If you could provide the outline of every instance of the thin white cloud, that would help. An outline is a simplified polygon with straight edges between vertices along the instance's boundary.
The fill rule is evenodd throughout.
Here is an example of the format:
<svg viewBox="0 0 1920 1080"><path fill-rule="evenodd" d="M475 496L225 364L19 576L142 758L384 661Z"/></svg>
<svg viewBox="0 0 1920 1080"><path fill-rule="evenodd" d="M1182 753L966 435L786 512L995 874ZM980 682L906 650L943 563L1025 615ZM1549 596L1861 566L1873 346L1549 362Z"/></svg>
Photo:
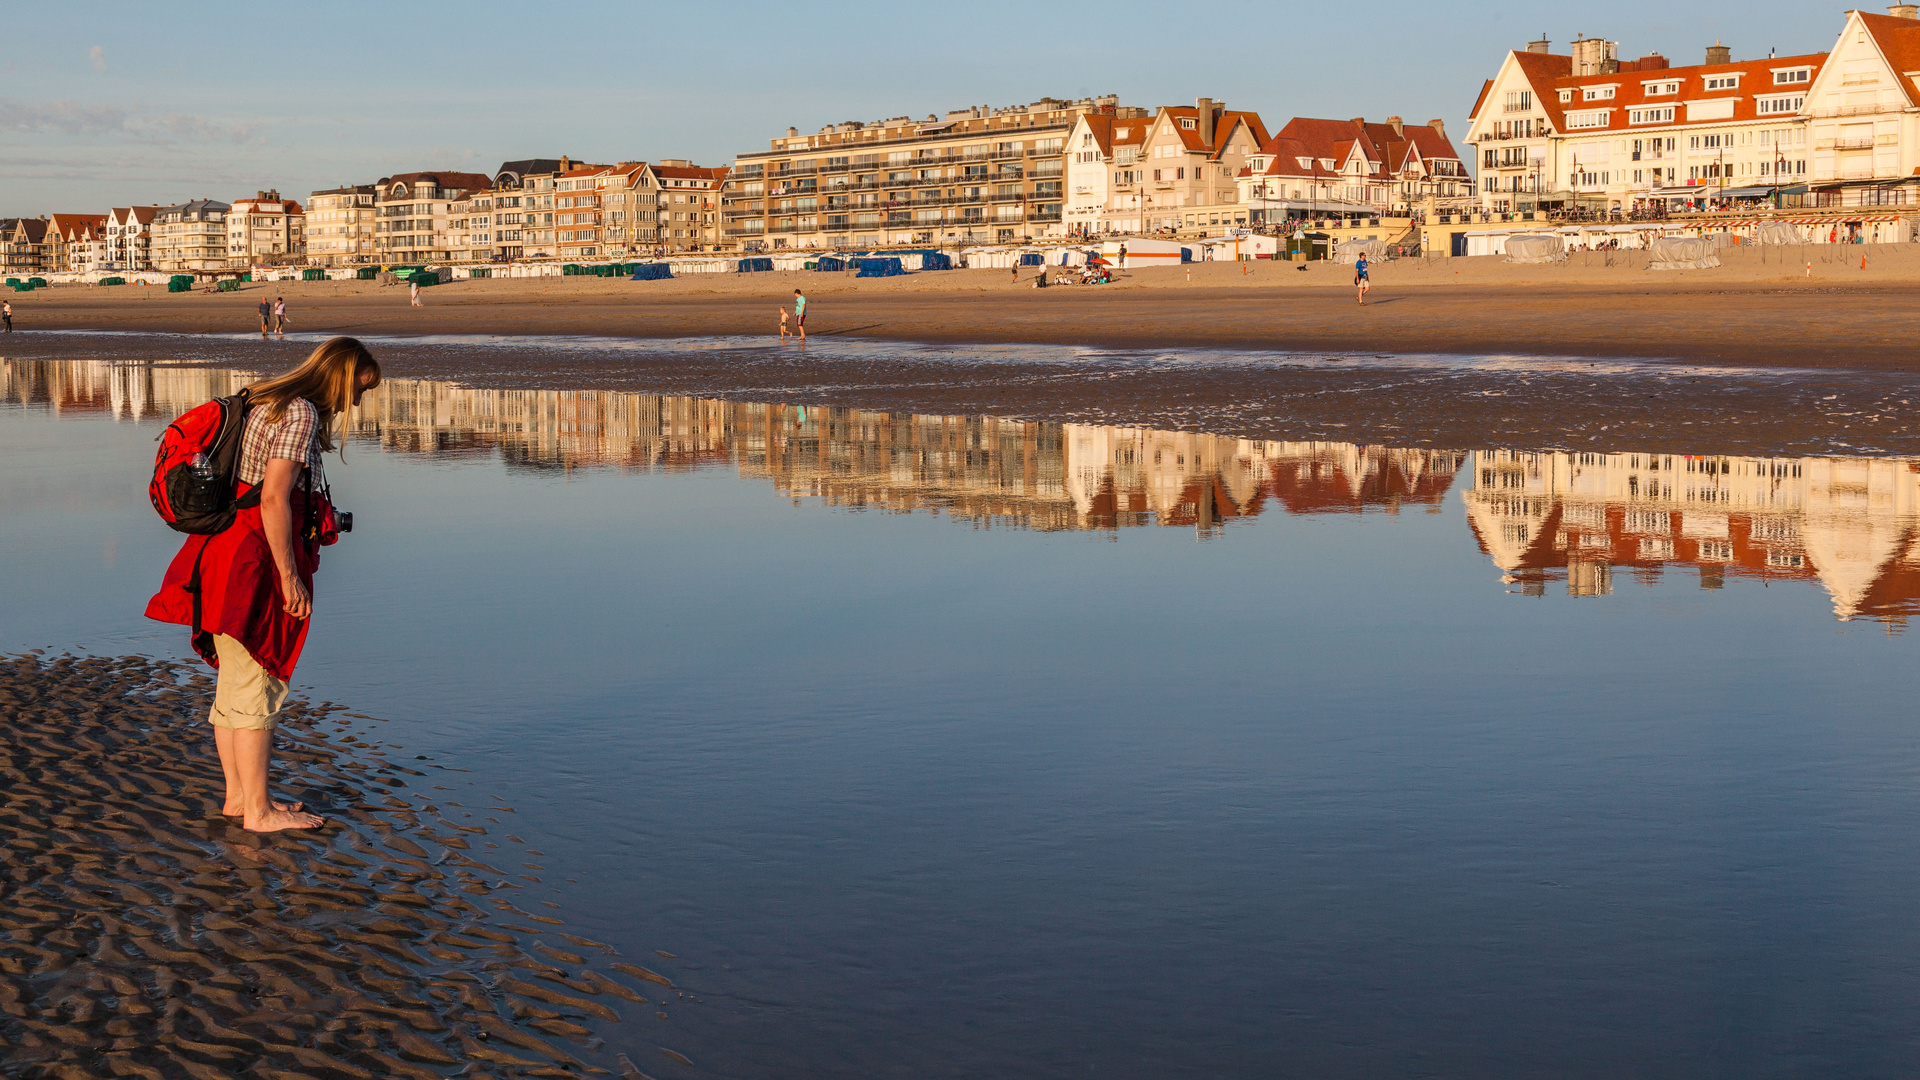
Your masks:
<svg viewBox="0 0 1920 1080"><path fill-rule="evenodd" d="M107 67L102 46L96 45L89 50L89 57L92 68L97 72L105 72Z"/></svg>
<svg viewBox="0 0 1920 1080"><path fill-rule="evenodd" d="M0 97L0 130L30 134L117 137L149 142L193 142L226 141L241 145L256 135L254 129L246 124L225 123L183 113L153 114L134 108L109 104L82 104L59 99L51 102L23 102Z"/></svg>

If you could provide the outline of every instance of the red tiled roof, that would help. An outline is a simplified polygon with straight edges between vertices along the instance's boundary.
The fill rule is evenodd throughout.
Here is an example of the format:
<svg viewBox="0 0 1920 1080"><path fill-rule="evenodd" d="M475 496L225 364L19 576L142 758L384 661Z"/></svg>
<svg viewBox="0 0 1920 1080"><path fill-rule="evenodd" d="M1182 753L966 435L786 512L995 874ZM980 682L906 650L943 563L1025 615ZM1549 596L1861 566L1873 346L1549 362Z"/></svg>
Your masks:
<svg viewBox="0 0 1920 1080"><path fill-rule="evenodd" d="M1663 125L1631 125L1628 110L1645 107L1675 107L1674 124L1688 124L1686 103L1725 98L1733 101L1733 116L1692 123L1735 122L1767 118L1757 111L1759 98L1804 93L1809 82L1777 87L1772 83L1772 69L1809 66L1815 79L1828 56L1822 53L1715 64L1572 76L1570 57L1515 51L1514 55L1555 132L1561 135L1640 129ZM1920 67L1920 21L1862 15L1883 24L1898 24L1887 31L1905 47L1912 41L1914 68ZM1566 118L1569 112L1590 112L1609 109L1606 126L1570 127ZM1739 75L1738 89L1708 91L1704 83L1709 76ZM1585 88L1615 86L1614 99L1590 102L1581 100ZM1646 92L1649 84L1679 82L1676 93L1652 95ZM1563 104L1559 99L1561 90L1572 90L1572 100ZM1484 89L1481 102L1475 106L1476 117L1486 101ZM1786 120L1792 113L1766 114Z"/></svg>
<svg viewBox="0 0 1920 1080"><path fill-rule="evenodd" d="M1201 153L1216 160L1231 140L1235 127L1242 123L1247 125L1256 147L1266 142L1269 136L1257 113L1225 109L1215 118L1213 146L1202 141L1198 125L1199 114L1197 107L1173 106L1161 106L1160 114L1173 119L1173 127L1190 153ZM1195 127L1188 128L1178 123L1182 119L1195 120Z"/></svg>
<svg viewBox="0 0 1920 1080"><path fill-rule="evenodd" d="M653 171L656 177L665 177L675 179L692 179L718 182L724 180L730 171L728 167L654 166Z"/></svg>

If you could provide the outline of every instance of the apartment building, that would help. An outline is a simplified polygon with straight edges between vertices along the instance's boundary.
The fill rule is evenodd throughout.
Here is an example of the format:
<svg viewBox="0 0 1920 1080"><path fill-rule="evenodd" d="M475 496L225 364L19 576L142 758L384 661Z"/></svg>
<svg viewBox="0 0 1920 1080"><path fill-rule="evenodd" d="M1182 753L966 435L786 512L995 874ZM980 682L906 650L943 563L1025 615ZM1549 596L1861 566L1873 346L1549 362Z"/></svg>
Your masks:
<svg viewBox="0 0 1920 1080"><path fill-rule="evenodd" d="M226 215L228 267L234 269L244 269L254 266L286 265L299 261L304 252L304 211L298 201L281 199L277 190L256 192L256 197L235 201Z"/></svg>
<svg viewBox="0 0 1920 1080"><path fill-rule="evenodd" d="M1492 211L1575 208L1621 212L1652 205L1670 206L1721 198L1758 198L1812 181L1807 110L1808 91L1827 67L1827 55L1818 53L1735 62L1725 45L1708 47L1702 64L1676 67L1657 53L1621 62L1617 42L1582 37L1566 55L1554 54L1545 39L1508 54L1497 76L1485 84L1472 113L1468 141L1480 154L1479 204ZM1853 13L1848 23L1897 21ZM1920 21L1897 20L1919 32Z"/></svg>
<svg viewBox="0 0 1920 1080"><path fill-rule="evenodd" d="M652 250L657 237L658 194L648 165L643 162L621 162L606 170L600 180L604 213L602 232L606 253L610 255L630 255L642 250Z"/></svg>
<svg viewBox="0 0 1920 1080"><path fill-rule="evenodd" d="M50 273L51 267L47 237L50 224L47 218L28 218L0 219L0 263L7 275L18 276Z"/></svg>
<svg viewBox="0 0 1920 1080"><path fill-rule="evenodd" d="M49 216L46 237L49 269L55 272L80 272L92 269L96 254L95 241L100 239L107 215L58 213Z"/></svg>
<svg viewBox="0 0 1920 1080"><path fill-rule="evenodd" d="M346 185L310 193L305 218L306 253L310 262L319 266L344 266L371 263L375 257L376 187L369 185Z"/></svg>
<svg viewBox="0 0 1920 1080"><path fill-rule="evenodd" d="M1118 99L1105 97L1066 101L1052 98L1005 108L978 106L916 121L904 116L873 122L846 121L803 136L794 128L770 141L770 150L739 155L723 185L721 207L723 243L746 250L867 247L897 244L1004 242L1064 233L1062 188L1066 137L1079 117L1089 112L1114 112Z"/></svg>
<svg viewBox="0 0 1920 1080"><path fill-rule="evenodd" d="M493 257L500 260L518 259L526 255L529 225L528 218L534 209L528 205L530 197L527 188L527 177L550 177L562 170L562 159L523 159L503 162L494 177L491 216L491 231Z"/></svg>
<svg viewBox="0 0 1920 1080"><path fill-rule="evenodd" d="M1348 120L1295 118L1265 143L1236 177L1241 201L1248 209L1251 224L1270 224L1293 220L1352 217L1406 216L1430 206L1443 210L1467 202L1473 189L1466 164L1447 136L1441 119L1410 127L1397 116L1374 124L1359 118Z"/></svg>
<svg viewBox="0 0 1920 1080"><path fill-rule="evenodd" d="M1808 127L1804 156L1810 163L1807 177L1814 187L1860 196L1843 201L1869 204L1887 199L1874 193L1904 186L1904 202L1915 202L1914 185L1920 184L1920 91L1920 4L1895 4L1883 15L1851 10L1834 48L1803 84L1806 100L1800 111Z"/></svg>
<svg viewBox="0 0 1920 1080"><path fill-rule="evenodd" d="M723 239L721 232L721 207L725 184L730 172L726 167L700 167L682 159L664 159L650 167L649 174L656 185L658 245L663 252L697 252L718 249Z"/></svg>
<svg viewBox="0 0 1920 1080"><path fill-rule="evenodd" d="M614 172L614 166L580 165L558 172L553 178L553 253L560 260L593 259L606 254L606 241L602 234L604 213L602 188L607 177Z"/></svg>
<svg viewBox="0 0 1920 1080"><path fill-rule="evenodd" d="M111 209L104 226L104 252L99 262L99 269L111 271L143 271L153 269L152 244L155 219L161 208L155 205Z"/></svg>
<svg viewBox="0 0 1920 1080"><path fill-rule="evenodd" d="M414 172L382 178L375 185L374 261L387 265L449 261L452 257L451 227L453 205L469 193L491 189L492 181L485 175L460 172Z"/></svg>
<svg viewBox="0 0 1920 1080"><path fill-rule="evenodd" d="M231 208L229 204L212 200L200 199L160 209L155 215L151 248L154 270L176 272L221 270L227 268L228 238L225 218Z"/></svg>

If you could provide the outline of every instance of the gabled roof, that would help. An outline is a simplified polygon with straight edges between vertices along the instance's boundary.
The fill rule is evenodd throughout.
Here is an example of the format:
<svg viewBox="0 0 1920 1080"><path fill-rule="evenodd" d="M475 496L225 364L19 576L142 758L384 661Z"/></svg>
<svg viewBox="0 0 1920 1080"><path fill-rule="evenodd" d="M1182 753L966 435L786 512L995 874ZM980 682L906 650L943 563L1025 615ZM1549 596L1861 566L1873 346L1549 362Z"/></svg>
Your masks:
<svg viewBox="0 0 1920 1080"><path fill-rule="evenodd" d="M1340 171L1356 155L1369 163L1369 178L1386 179L1406 168L1410 161L1426 164L1447 160L1459 161L1459 155L1445 134L1430 125L1402 125L1398 131L1389 123L1295 117L1260 149L1273 157L1261 175L1300 177L1351 177L1355 174ZM1308 167L1298 164L1301 157L1311 159ZM1330 170L1321 164L1328 159L1335 163Z"/></svg>
<svg viewBox="0 0 1920 1080"><path fill-rule="evenodd" d="M496 172L496 176L511 174L516 180L527 175L554 173L560 170L560 159L524 159L513 161L503 162Z"/></svg>
<svg viewBox="0 0 1920 1080"><path fill-rule="evenodd" d="M1236 128L1242 124L1246 125L1257 148L1270 137L1257 113L1234 110L1222 110L1215 120L1212 145L1203 140L1198 126L1199 114L1197 107L1183 106L1161 106L1158 115L1171 121L1171 127L1180 137L1186 150L1216 160L1230 142ZM1193 129L1179 123L1183 119L1195 121Z"/></svg>
<svg viewBox="0 0 1920 1080"><path fill-rule="evenodd" d="M1086 113L1079 118L1093 135L1102 157L1111 159L1115 146L1139 145L1144 142L1146 129L1152 122L1151 118L1139 117L1117 118L1110 115Z"/></svg>
<svg viewBox="0 0 1920 1080"><path fill-rule="evenodd" d="M1920 70L1920 20L1860 12L1855 12L1889 64L1909 103L1920 106L1920 89L1916 88L1908 73Z"/></svg>
<svg viewBox="0 0 1920 1080"><path fill-rule="evenodd" d="M61 241L68 241L86 238L93 230L102 226L108 218L106 214L67 214L55 213L49 219L50 229L55 238Z"/></svg>

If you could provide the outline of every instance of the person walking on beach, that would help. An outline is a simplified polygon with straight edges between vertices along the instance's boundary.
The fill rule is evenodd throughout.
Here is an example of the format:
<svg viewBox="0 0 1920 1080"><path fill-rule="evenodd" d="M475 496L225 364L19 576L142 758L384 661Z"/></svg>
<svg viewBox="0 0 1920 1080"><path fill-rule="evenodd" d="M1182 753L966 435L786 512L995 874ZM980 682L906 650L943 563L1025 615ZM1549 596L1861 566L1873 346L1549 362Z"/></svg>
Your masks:
<svg viewBox="0 0 1920 1080"><path fill-rule="evenodd" d="M805 323L806 314L805 310L807 299L797 287L794 292L794 306L795 322L799 340L804 342L806 338Z"/></svg>
<svg viewBox="0 0 1920 1080"><path fill-rule="evenodd" d="M1369 265L1366 255L1362 253L1357 256L1355 267L1355 283L1357 290L1359 304L1364 306L1366 293L1370 290Z"/></svg>
<svg viewBox="0 0 1920 1080"><path fill-rule="evenodd" d="M322 471L322 453L334 449L333 424L381 381L380 365L357 339L336 337L319 346L297 369L250 387L236 470L237 515L221 533L190 536L168 568L160 590L147 605L147 617L190 627L193 649L219 672L209 719L226 782L225 815L241 817L244 829L260 832L318 827L324 821L295 802L279 802L268 797L272 738L311 619L313 579L321 548L338 540L337 518Z"/></svg>
<svg viewBox="0 0 1920 1080"><path fill-rule="evenodd" d="M273 306L272 324L277 340L283 340L286 323L286 303L283 297L276 297Z"/></svg>
<svg viewBox="0 0 1920 1080"><path fill-rule="evenodd" d="M4 332L8 333L12 333L12 310L10 302L0 302L0 322L4 322Z"/></svg>
<svg viewBox="0 0 1920 1080"><path fill-rule="evenodd" d="M271 304L264 296L257 306L257 310L260 317L261 327L261 336L263 340L268 339L271 327L272 311Z"/></svg>
<svg viewBox="0 0 1920 1080"><path fill-rule="evenodd" d="M780 313L779 330L780 336L783 341L792 336L789 324L790 314L788 308L783 305L780 309Z"/></svg>
<svg viewBox="0 0 1920 1080"><path fill-rule="evenodd" d="M420 292L420 287L418 281L410 281L410 306L415 307L423 306L421 301Z"/></svg>

